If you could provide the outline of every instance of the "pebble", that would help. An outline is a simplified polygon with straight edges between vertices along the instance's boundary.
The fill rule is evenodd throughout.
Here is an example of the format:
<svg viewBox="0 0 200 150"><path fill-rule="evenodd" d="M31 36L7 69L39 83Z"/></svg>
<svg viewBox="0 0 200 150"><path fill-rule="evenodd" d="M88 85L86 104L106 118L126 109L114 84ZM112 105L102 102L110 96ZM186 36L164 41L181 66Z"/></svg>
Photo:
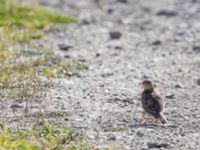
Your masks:
<svg viewBox="0 0 200 150"><path fill-rule="evenodd" d="M96 55L96 57L100 57L100 53L96 53L95 57Z"/></svg>
<svg viewBox="0 0 200 150"><path fill-rule="evenodd" d="M117 2L123 3L127 3L129 1L125 0L117 0Z"/></svg>
<svg viewBox="0 0 200 150"><path fill-rule="evenodd" d="M63 57L67 59L71 58L70 55L66 55Z"/></svg>
<svg viewBox="0 0 200 150"><path fill-rule="evenodd" d="M200 46L194 46L193 49L193 51L198 52L200 52Z"/></svg>
<svg viewBox="0 0 200 150"><path fill-rule="evenodd" d="M108 77L113 76L115 74L113 73L107 73L100 75L105 78Z"/></svg>
<svg viewBox="0 0 200 150"><path fill-rule="evenodd" d="M66 51L70 49L71 47L72 49L72 46L67 44L62 43L64 44L59 44L58 46L60 50Z"/></svg>
<svg viewBox="0 0 200 150"><path fill-rule="evenodd" d="M116 136L112 134L109 134L108 137L108 141L116 141Z"/></svg>
<svg viewBox="0 0 200 150"><path fill-rule="evenodd" d="M148 144L147 142L148 148L165 148L169 147L169 144L165 143L163 143L159 144L155 142L156 143L152 142L149 142Z"/></svg>
<svg viewBox="0 0 200 150"><path fill-rule="evenodd" d="M184 88L183 87L182 85L178 84L177 85L176 83L175 88L180 89Z"/></svg>
<svg viewBox="0 0 200 150"><path fill-rule="evenodd" d="M111 14L115 11L111 8L110 8L106 10L108 11L106 12L109 14Z"/></svg>
<svg viewBox="0 0 200 150"><path fill-rule="evenodd" d="M123 48L120 46L116 46L113 48L120 50Z"/></svg>
<svg viewBox="0 0 200 150"><path fill-rule="evenodd" d="M137 133L137 136L142 137L145 135L140 131L137 131L136 135Z"/></svg>
<svg viewBox="0 0 200 150"><path fill-rule="evenodd" d="M151 44L156 46L157 45L161 45L163 43L159 40L155 40L157 41L151 42L153 43Z"/></svg>
<svg viewBox="0 0 200 150"><path fill-rule="evenodd" d="M110 33L109 31L110 39L120 39L122 35L122 33L118 31L111 31Z"/></svg>
<svg viewBox="0 0 200 150"><path fill-rule="evenodd" d="M23 108L23 106L19 104L14 103L16 104L11 104L10 108Z"/></svg>
<svg viewBox="0 0 200 150"><path fill-rule="evenodd" d="M89 25L90 23L90 21L86 19L83 19L81 22L82 25Z"/></svg>
<svg viewBox="0 0 200 150"><path fill-rule="evenodd" d="M200 78L197 79L197 84L200 85Z"/></svg>
<svg viewBox="0 0 200 150"><path fill-rule="evenodd" d="M166 98L170 99L174 99L175 97L175 95L173 94L168 94L167 93Z"/></svg>
<svg viewBox="0 0 200 150"><path fill-rule="evenodd" d="M79 56L78 61L81 62L86 62L86 59L81 56Z"/></svg>
<svg viewBox="0 0 200 150"><path fill-rule="evenodd" d="M176 11L162 10L161 10L155 14L158 16L164 16L169 17L173 17L178 15Z"/></svg>

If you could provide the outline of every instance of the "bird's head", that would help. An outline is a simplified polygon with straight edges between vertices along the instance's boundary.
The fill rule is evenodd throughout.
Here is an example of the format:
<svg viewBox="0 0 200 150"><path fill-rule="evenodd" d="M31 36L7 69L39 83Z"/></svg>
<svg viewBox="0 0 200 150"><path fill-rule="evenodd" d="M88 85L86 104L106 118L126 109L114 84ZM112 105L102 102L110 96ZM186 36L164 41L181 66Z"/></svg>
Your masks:
<svg viewBox="0 0 200 150"><path fill-rule="evenodd" d="M144 80L142 83L144 90L153 90L154 88L152 82L149 80Z"/></svg>

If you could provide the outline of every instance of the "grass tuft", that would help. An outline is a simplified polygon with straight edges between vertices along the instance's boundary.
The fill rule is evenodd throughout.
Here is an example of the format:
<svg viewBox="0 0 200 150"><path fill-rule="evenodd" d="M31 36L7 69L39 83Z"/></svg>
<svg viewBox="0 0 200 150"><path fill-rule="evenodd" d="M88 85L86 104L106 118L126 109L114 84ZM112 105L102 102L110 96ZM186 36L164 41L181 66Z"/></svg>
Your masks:
<svg viewBox="0 0 200 150"><path fill-rule="evenodd" d="M46 122L42 124L41 125L37 125L31 130L24 130L12 131L8 129L0 131L0 148L3 149L9 149L30 150L37 150L44 149L55 150L53 149L61 150L65 149L68 150L72 150L73 146L73 150L77 150L81 147L81 150L86 150L92 147L88 145L83 142L84 137L82 133L71 128L53 126L53 125Z"/></svg>

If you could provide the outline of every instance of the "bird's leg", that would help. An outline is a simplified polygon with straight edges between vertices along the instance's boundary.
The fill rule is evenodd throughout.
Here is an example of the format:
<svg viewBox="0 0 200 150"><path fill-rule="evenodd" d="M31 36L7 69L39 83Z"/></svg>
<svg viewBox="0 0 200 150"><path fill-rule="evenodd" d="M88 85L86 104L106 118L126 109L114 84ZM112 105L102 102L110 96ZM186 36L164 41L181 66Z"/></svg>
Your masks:
<svg viewBox="0 0 200 150"><path fill-rule="evenodd" d="M159 118L155 118L154 124L155 123L157 126L160 122Z"/></svg>
<svg viewBox="0 0 200 150"><path fill-rule="evenodd" d="M142 121L144 121L144 124L148 124L147 123L146 113L144 111L142 114Z"/></svg>
<svg viewBox="0 0 200 150"><path fill-rule="evenodd" d="M156 124L160 123L159 122L158 118L155 118L157 119L153 122Z"/></svg>

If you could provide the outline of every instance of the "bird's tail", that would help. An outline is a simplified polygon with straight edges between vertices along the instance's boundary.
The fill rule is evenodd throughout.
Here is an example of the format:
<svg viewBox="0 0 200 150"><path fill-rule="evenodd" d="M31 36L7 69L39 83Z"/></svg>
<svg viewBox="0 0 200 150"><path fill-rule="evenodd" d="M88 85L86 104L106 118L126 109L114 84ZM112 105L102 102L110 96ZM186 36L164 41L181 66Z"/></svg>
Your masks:
<svg viewBox="0 0 200 150"><path fill-rule="evenodd" d="M164 124L167 123L167 120L163 113L160 113L159 116L160 121Z"/></svg>

